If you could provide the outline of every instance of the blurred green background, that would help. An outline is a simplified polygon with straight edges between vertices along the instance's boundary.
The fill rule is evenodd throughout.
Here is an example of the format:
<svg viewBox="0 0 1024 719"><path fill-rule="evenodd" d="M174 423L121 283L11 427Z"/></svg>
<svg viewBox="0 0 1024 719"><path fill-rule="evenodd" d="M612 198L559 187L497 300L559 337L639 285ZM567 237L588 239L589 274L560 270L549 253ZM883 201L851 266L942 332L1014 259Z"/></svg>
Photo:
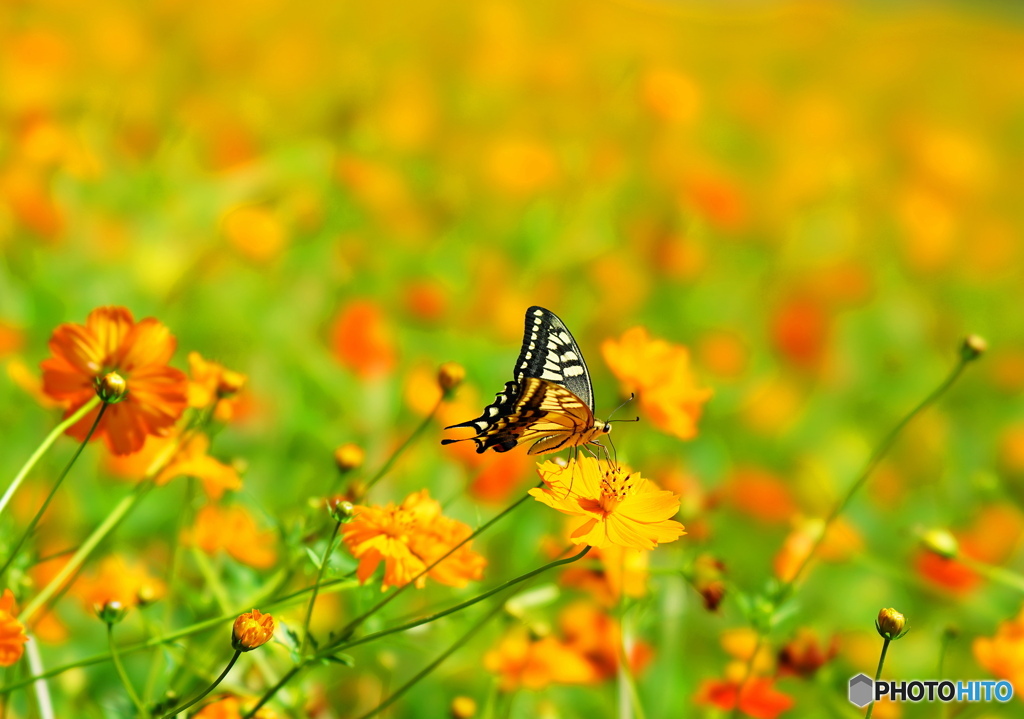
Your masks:
<svg viewBox="0 0 1024 719"><path fill-rule="evenodd" d="M797 704L787 717L851 716L845 680L873 669L879 646L871 623L882 605L903 610L915 630L889 654L892 677L933 677L941 630L959 626L944 669L952 678L989 678L971 653L971 637L990 635L1020 608L1020 591L980 581L952 587L922 571L915 529L949 526L979 559L1021 569L1019 504L1024 495L1024 327L1021 323L1024 150L1024 25L1012 4L873 3L505 2L333 3L45 0L5 3L0 12L0 357L8 371L0 380L0 472L10 477L56 421L23 388L59 322L82 322L93 306L117 304L166 323L179 340L178 367L191 349L249 375L252 407L245 419L217 436L214 453L246 463L244 498L269 526L284 525L335 484L331 453L342 441L358 442L375 468L418 423L424 375L445 360L467 367L467 405L478 409L508 378L529 304L548 306L566 321L588 357L602 417L620 401L616 383L601 360L600 343L635 325L690 348L699 383L714 388L696 439L683 443L644 423L620 426L615 437L624 460L683 495L683 519L691 534L651 555L661 569L637 612L638 633L654 645L654 660L638 682L650 716L705 716L692 700L700 680L723 675L722 631L745 624L733 601L708 614L677 571L703 551L723 559L737 588L759 590L794 519L827 513L889 427L945 376L963 334L984 335L992 349L935 408L913 425L845 517L861 544L842 561L815 566L798 594L799 613L771 637L777 647L800 625L841 638L839 657L812 682L782 681ZM470 471L439 447L432 429L376 491L381 503L427 486L453 516L475 525L498 510L463 493ZM344 718L344 699L365 667L393 667L397 683L417 670L458 634L458 622L385 648L364 648L355 672L335 668L311 676ZM548 561L539 543L562 524L538 504L482 541L488 586ZM437 717L455 694L486 695L478 658L499 636L495 626L394 709L395 717ZM94 446L64 492L61 537L80 538L106 516L122 489L108 479ZM112 553L149 553L155 570L174 528L174 499L146 504L103 548ZM553 716L609 716L614 681L598 687L558 688L517 698L514 716L537 716L546 701ZM371 308L382 362L367 369L338 349L338 318L354 305ZM42 650L48 664L103 650L101 628L80 609L62 608L73 638ZM110 670L92 669L56 684L62 700L110 696L122 691ZM772 517L749 506L751 475L786 499ZM64 440L34 479L45 487L72 449ZM457 592L433 585L405 607L440 606ZM976 711L972 716L1016 716L1017 705ZM903 715L934 716L923 705Z"/></svg>

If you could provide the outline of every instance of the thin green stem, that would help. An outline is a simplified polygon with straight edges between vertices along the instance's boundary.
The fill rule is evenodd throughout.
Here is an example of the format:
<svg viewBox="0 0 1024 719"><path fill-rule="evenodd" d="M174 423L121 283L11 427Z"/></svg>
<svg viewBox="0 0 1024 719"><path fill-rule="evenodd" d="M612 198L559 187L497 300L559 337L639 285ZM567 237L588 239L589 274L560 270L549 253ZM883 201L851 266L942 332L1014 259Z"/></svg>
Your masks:
<svg viewBox="0 0 1024 719"><path fill-rule="evenodd" d="M634 674L626 650L627 628L624 614L620 612L620 640L617 647L617 652L619 660L619 675L620 681L625 687L632 710L632 715L637 719L647 719L643 708ZM619 604L621 605L623 597L620 593Z"/></svg>
<svg viewBox="0 0 1024 719"><path fill-rule="evenodd" d="M303 638L299 653L299 657L304 657L310 640L310 627L314 606L319 592L319 588L322 581L324 572L342 524L341 521L337 521L319 565L311 596L308 605L303 626Z"/></svg>
<svg viewBox="0 0 1024 719"><path fill-rule="evenodd" d="M235 618L245 609L204 620L165 635L146 640L121 648L122 655L157 647L218 627ZM110 660L110 653L92 655L45 671L35 675L16 680L9 684L0 687L0 696L7 696L13 691L38 680L57 676L73 669L96 665ZM263 605L271 609L296 603L305 595L311 591L312 587L302 589ZM348 577L323 583L320 591L340 591L358 586L358 582Z"/></svg>
<svg viewBox="0 0 1024 719"><path fill-rule="evenodd" d="M0 570L0 576L5 574L26 540L34 531L38 523L73 465L91 439L101 420L109 404L105 402L100 406L97 416L86 435L52 487L49 493L40 507L11 551L9 556ZM100 397L96 397L97 402ZM96 404L92 402L88 404Z"/></svg>
<svg viewBox="0 0 1024 719"><path fill-rule="evenodd" d="M462 610L552 568L577 561L589 552L590 547L586 546L582 551L571 557L554 561L532 571L508 581L471 599L427 617L385 630L373 633L352 641L345 641L344 635L336 642L325 647L302 661L286 673L276 685L267 691L250 711L244 715L244 719L249 719L281 689L287 682L311 663L356 646L374 641L383 637L405 631L437 620Z"/></svg>
<svg viewBox="0 0 1024 719"><path fill-rule="evenodd" d="M1024 591L1024 577L1014 571L980 562L961 553L956 556L955 560L989 580L1020 591Z"/></svg>
<svg viewBox="0 0 1024 719"><path fill-rule="evenodd" d="M385 700L372 710L363 715L359 719L368 719L377 715L395 702L410 689L431 673L452 654L464 645L479 631L501 611L503 603L497 602L494 607L472 626L439 656L432 662L397 689Z"/></svg>
<svg viewBox="0 0 1024 719"><path fill-rule="evenodd" d="M57 425L43 441L19 471L0 500L0 516L22 482L38 461L59 437L91 411L101 401L99 396L95 396L84 405L66 419Z"/></svg>
<svg viewBox="0 0 1024 719"><path fill-rule="evenodd" d="M879 680L888 648L891 642L890 638L883 638L883 645L880 656L874 680L876 683ZM875 703L876 702L872 701L865 716L865 719L870 719Z"/></svg>
<svg viewBox="0 0 1024 719"><path fill-rule="evenodd" d="M125 496L108 516L89 536L68 562L40 593L33 597L18 617L21 622L28 622L50 599L54 594L88 557L96 547L120 522L126 515L145 495L153 486L152 481L143 481L135 487L131 493Z"/></svg>
<svg viewBox="0 0 1024 719"><path fill-rule="evenodd" d="M955 627L951 626L947 626L943 631L941 639L940 646L937 670L937 678L941 681L944 677L944 665L949 646L953 639L955 639L958 633ZM946 719L951 715L952 705L948 702L942 702L941 715L942 719Z"/></svg>
<svg viewBox="0 0 1024 719"><path fill-rule="evenodd" d="M147 717L148 713L145 707L125 671L113 636L113 622L107 622L107 633L110 650L110 655L116 671L132 702L135 706L139 717Z"/></svg>
<svg viewBox="0 0 1024 719"><path fill-rule="evenodd" d="M915 417L932 404L954 384L966 366L971 360L961 356L949 375L926 397L897 423L882 440L872 453L860 474L841 500L832 510L826 518L821 531L808 553L788 581L783 584L779 596L784 598L791 590L817 553L824 541L830 527L846 508L855 494L861 489L881 461L889 451L903 430Z"/></svg>
<svg viewBox="0 0 1024 719"><path fill-rule="evenodd" d="M390 470L398 459L414 442L430 424L444 400L443 396L435 405L428 415L424 418L420 425L412 432L403 444L398 447L376 473L375 475L366 482L366 489L367 491L383 478Z"/></svg>
<svg viewBox="0 0 1024 719"><path fill-rule="evenodd" d="M237 660L241 654L241 650L236 650L226 666L219 676L202 692L187 703L182 706L176 707L168 713L163 715L161 719L169 719L183 712L200 701L212 692L224 679L233 667Z"/></svg>

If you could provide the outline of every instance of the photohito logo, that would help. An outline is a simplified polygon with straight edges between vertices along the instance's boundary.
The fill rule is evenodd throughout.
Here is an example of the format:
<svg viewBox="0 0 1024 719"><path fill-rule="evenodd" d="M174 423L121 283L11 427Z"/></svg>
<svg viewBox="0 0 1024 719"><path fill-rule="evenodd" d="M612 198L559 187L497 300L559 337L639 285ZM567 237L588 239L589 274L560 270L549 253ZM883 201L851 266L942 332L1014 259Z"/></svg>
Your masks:
<svg viewBox="0 0 1024 719"><path fill-rule="evenodd" d="M991 701L1008 702L1013 696L1014 691L1011 682L990 680L952 681L948 680L874 681L863 673L850 678L848 694L849 701L859 707L863 707L884 697L888 697L892 701L927 702L987 702Z"/></svg>

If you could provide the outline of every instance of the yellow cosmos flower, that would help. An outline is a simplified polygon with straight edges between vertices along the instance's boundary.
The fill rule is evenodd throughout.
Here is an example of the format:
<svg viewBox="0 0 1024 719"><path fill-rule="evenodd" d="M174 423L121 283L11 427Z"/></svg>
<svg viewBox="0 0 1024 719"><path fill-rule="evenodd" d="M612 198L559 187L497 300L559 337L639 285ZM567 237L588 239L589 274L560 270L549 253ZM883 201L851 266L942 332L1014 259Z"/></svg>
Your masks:
<svg viewBox="0 0 1024 719"><path fill-rule="evenodd" d="M532 496L551 507L566 514L584 517L585 521L570 536L572 542L600 548L612 545L640 549L652 549L660 543L673 541L685 533L683 525L671 519L679 509L679 497L672 492L660 489L637 473L631 473L621 466L603 466L594 458L584 457L563 467L551 461L538 464L538 471L548 487L529 490Z"/></svg>

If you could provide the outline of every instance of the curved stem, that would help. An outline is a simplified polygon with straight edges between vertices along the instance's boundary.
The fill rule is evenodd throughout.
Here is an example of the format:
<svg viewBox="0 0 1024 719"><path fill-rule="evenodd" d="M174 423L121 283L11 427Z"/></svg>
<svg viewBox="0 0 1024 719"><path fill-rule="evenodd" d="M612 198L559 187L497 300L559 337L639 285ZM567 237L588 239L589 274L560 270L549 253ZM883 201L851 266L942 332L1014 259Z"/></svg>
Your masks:
<svg viewBox="0 0 1024 719"><path fill-rule="evenodd" d="M853 497L863 486L881 461L891 448L902 431L916 416L933 403L954 384L970 360L962 355L952 370L942 383L898 422L888 433L872 453L857 479L826 518L822 530L806 556L796 569L791 577L780 589L779 596L783 598L790 591L817 553L822 545L830 527L845 509Z"/></svg>
<svg viewBox="0 0 1024 719"><path fill-rule="evenodd" d="M342 523L337 521L321 560L313 587L312 594L309 601L303 625L303 638L299 653L300 658L305 656L307 647L310 640L310 625L314 607L327 563L331 554Z"/></svg>
<svg viewBox="0 0 1024 719"><path fill-rule="evenodd" d="M125 671L113 637L113 622L107 622L107 634L111 657L116 671L132 702L136 707L139 717L147 717L148 713L140 698L131 683Z"/></svg>
<svg viewBox="0 0 1024 719"><path fill-rule="evenodd" d="M883 645L880 656L874 680L876 684L880 677L882 670L888 647L891 641L890 639L884 637ZM870 719L875 703L876 702L872 701L865 716L865 719Z"/></svg>
<svg viewBox="0 0 1024 719"><path fill-rule="evenodd" d="M101 420L109 404L104 401L92 425L84 438L54 484L42 505L36 513L15 545L0 571L0 576L4 575L13 561L27 538L31 535L45 511L73 465L91 439ZM95 406L95 402L91 402L84 406ZM12 493L13 485L8 491L8 495ZM95 397L95 401L99 401L99 397Z"/></svg>
<svg viewBox="0 0 1024 719"><path fill-rule="evenodd" d="M421 680L432 672L452 654L464 645L481 629L500 612L504 603L498 602L494 607L460 637L436 659L415 675L376 707L359 718L362 719L369 719L387 708Z"/></svg>
<svg viewBox="0 0 1024 719"><path fill-rule="evenodd" d="M367 491L383 478L392 467L399 457L405 452L430 424L444 400L442 396L421 423L409 436L403 444L398 447L381 467L366 483L366 489Z"/></svg>
<svg viewBox="0 0 1024 719"><path fill-rule="evenodd" d="M515 585L552 568L577 561L589 552L590 547L586 546L582 551L571 557L554 561L532 571L508 581L471 599L427 617L385 630L370 634L348 643L343 638L303 660L286 673L276 685L267 691L250 711L244 715L243 719L249 719L265 704L291 679L311 663L332 655L340 651L376 640L388 635L405 631L437 620L471 606Z"/></svg>
<svg viewBox="0 0 1024 719"><path fill-rule="evenodd" d="M226 666L219 676L206 689L183 706L176 707L168 713L163 715L161 719L169 719L183 712L200 701L212 692L224 679L233 667L240 655L242 651L236 650Z"/></svg>
<svg viewBox="0 0 1024 719"><path fill-rule="evenodd" d="M19 471L0 500L0 516L26 476L54 442L60 436L92 410L101 401L98 396L94 396L78 410L55 427L47 436Z"/></svg>

